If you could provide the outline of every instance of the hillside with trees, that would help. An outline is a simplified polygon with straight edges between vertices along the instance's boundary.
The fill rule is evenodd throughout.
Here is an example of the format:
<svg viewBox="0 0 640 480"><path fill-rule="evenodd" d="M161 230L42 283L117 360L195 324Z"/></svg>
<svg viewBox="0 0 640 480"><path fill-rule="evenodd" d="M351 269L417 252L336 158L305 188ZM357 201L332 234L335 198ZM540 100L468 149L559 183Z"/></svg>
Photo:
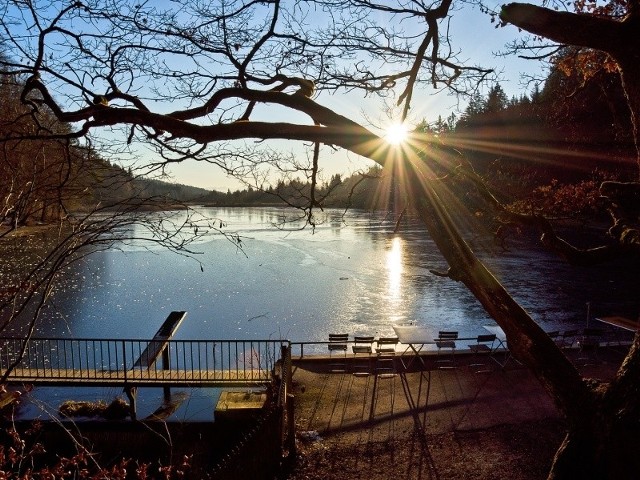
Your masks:
<svg viewBox="0 0 640 480"><path fill-rule="evenodd" d="M102 209L130 207L138 203L145 209L153 198L154 208L170 207L180 203L196 201L207 194L207 190L145 178L102 157L89 143L63 137L71 131L65 123L58 121L50 109L42 104L35 115L30 115L28 105L21 101L21 92L25 84L17 76L3 75L0 79L0 137L3 141L0 153L0 223L16 228L28 224L55 222L70 214L90 211L98 207ZM43 132L50 138L42 139Z"/></svg>
<svg viewBox="0 0 640 480"><path fill-rule="evenodd" d="M618 75L603 68L597 69L588 76L572 67L571 62L576 62L571 49L566 49L558 57L541 90L537 84L530 94L509 100L499 84L493 85L485 98L475 94L453 130L465 152L479 172L525 168L539 176L540 182L555 179L568 182L583 180L597 170L620 176L629 175L635 166L635 149L631 132L630 112Z"/></svg>

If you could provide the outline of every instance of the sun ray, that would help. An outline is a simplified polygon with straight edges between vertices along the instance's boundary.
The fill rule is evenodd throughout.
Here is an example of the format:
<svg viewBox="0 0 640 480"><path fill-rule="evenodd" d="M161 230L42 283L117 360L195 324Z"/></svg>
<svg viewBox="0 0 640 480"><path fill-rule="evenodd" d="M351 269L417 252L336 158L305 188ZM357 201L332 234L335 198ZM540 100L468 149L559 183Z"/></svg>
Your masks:
<svg viewBox="0 0 640 480"><path fill-rule="evenodd" d="M403 254L403 243L401 238L396 236L392 239L390 248L386 255L386 263L388 274L388 291L390 298L396 300L400 298L402 291L402 282L403 264L402 260Z"/></svg>

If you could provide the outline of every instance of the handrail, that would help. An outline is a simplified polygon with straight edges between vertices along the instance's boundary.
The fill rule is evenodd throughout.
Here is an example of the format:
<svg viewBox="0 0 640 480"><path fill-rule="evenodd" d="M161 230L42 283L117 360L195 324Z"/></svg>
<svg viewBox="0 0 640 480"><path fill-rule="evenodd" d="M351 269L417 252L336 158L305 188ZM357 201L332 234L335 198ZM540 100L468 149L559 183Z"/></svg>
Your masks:
<svg viewBox="0 0 640 480"><path fill-rule="evenodd" d="M106 383L124 382L185 383L192 382L202 384L235 380L239 382L252 379L261 382L280 356L280 345L299 346L301 359L305 354L305 346L329 345L330 341L246 340L167 340L168 362L160 367L154 362L148 366L143 362L136 363L153 340L143 339L100 339L82 338L72 339L50 338L31 338L26 349L25 356L17 367L24 381L37 380L43 382L47 376L70 381L80 378ZM0 338L0 369L4 372L12 363L24 340L19 338ZM478 336L468 337L458 337L457 342L474 342ZM435 340L427 344L435 344Z"/></svg>

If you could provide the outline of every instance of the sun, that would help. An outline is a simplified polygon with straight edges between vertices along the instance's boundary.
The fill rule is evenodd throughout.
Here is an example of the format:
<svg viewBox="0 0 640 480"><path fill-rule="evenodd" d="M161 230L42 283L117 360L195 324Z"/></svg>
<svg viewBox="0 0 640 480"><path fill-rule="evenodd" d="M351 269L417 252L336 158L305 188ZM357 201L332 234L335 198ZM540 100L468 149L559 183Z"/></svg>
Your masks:
<svg viewBox="0 0 640 480"><path fill-rule="evenodd" d="M402 143L406 140L408 134L407 125L400 123L395 123L390 125L387 129L385 134L385 138L387 142L393 145L398 145Z"/></svg>

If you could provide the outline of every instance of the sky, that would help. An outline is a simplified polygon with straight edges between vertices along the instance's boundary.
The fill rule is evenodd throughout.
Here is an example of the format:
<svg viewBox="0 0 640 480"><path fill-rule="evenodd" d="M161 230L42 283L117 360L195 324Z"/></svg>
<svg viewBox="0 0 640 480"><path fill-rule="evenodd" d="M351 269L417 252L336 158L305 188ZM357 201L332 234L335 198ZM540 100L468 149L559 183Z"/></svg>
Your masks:
<svg viewBox="0 0 640 480"><path fill-rule="evenodd" d="M543 66L538 62L521 59L514 56L503 57L496 54L504 50L508 43L522 36L518 29L509 25L496 29L488 16L466 4L463 9L455 13L450 28L454 41L454 46L461 50L460 58L475 64L493 68L500 73L500 84L509 98L530 93L533 87L524 85L521 79L523 73L540 76L543 72ZM371 123L382 125L387 119L382 112L383 105L380 100L372 98L364 98L361 93L334 95L321 93L313 99L320 104L332 108L338 113L358 122L375 130ZM188 161L172 167L169 171L173 182L226 192L246 188L236 180L228 177L211 166L192 161ZM459 114L466 106L466 101L443 93L437 93L432 89L423 89L414 95L410 120L417 122L423 119L431 122L436 120L440 114L444 119L452 113ZM344 177L373 164L369 161L343 151L335 152L327 146L322 149L321 163L324 178L329 179L332 174L339 173ZM303 155L301 146L295 142L280 142L278 148Z"/></svg>
<svg viewBox="0 0 640 480"><path fill-rule="evenodd" d="M530 93L533 86L523 86L520 74L542 75L542 67L538 62L519 59L513 56L503 57L495 54L505 50L506 45L522 35L517 28L510 26L495 28L488 15L481 13L478 8L466 3L460 3L461 8L454 12L449 28L453 48L460 51L457 58L470 64L493 68L500 73L500 83L508 98ZM389 121L383 101L375 97L364 98L361 92L334 94L322 92L313 98L318 103L381 134L385 133L377 129ZM178 164L173 164L165 171L169 174L168 181L226 192L244 188L238 180L228 177L214 165L189 160ZM418 122L424 119L431 123L440 117L446 118L452 113L459 115L466 107L466 101L443 93L437 93L431 87L415 91L412 103L409 124ZM336 173L346 176L373 165L370 161L344 151L336 151L325 145L321 152L322 177L327 180ZM256 107L255 117L270 120L288 121L292 119L308 122L306 117L292 115L289 110L278 117L275 111L277 107ZM290 152L298 157L307 154L301 142L276 141L269 143L284 153ZM154 161L154 154L148 147L136 152L143 161ZM174 3L167 0L152 0L161 5ZM109 143L115 137L106 131L106 138ZM500 0L495 0L495 9L499 8ZM122 140L122 134L118 133L116 140Z"/></svg>

